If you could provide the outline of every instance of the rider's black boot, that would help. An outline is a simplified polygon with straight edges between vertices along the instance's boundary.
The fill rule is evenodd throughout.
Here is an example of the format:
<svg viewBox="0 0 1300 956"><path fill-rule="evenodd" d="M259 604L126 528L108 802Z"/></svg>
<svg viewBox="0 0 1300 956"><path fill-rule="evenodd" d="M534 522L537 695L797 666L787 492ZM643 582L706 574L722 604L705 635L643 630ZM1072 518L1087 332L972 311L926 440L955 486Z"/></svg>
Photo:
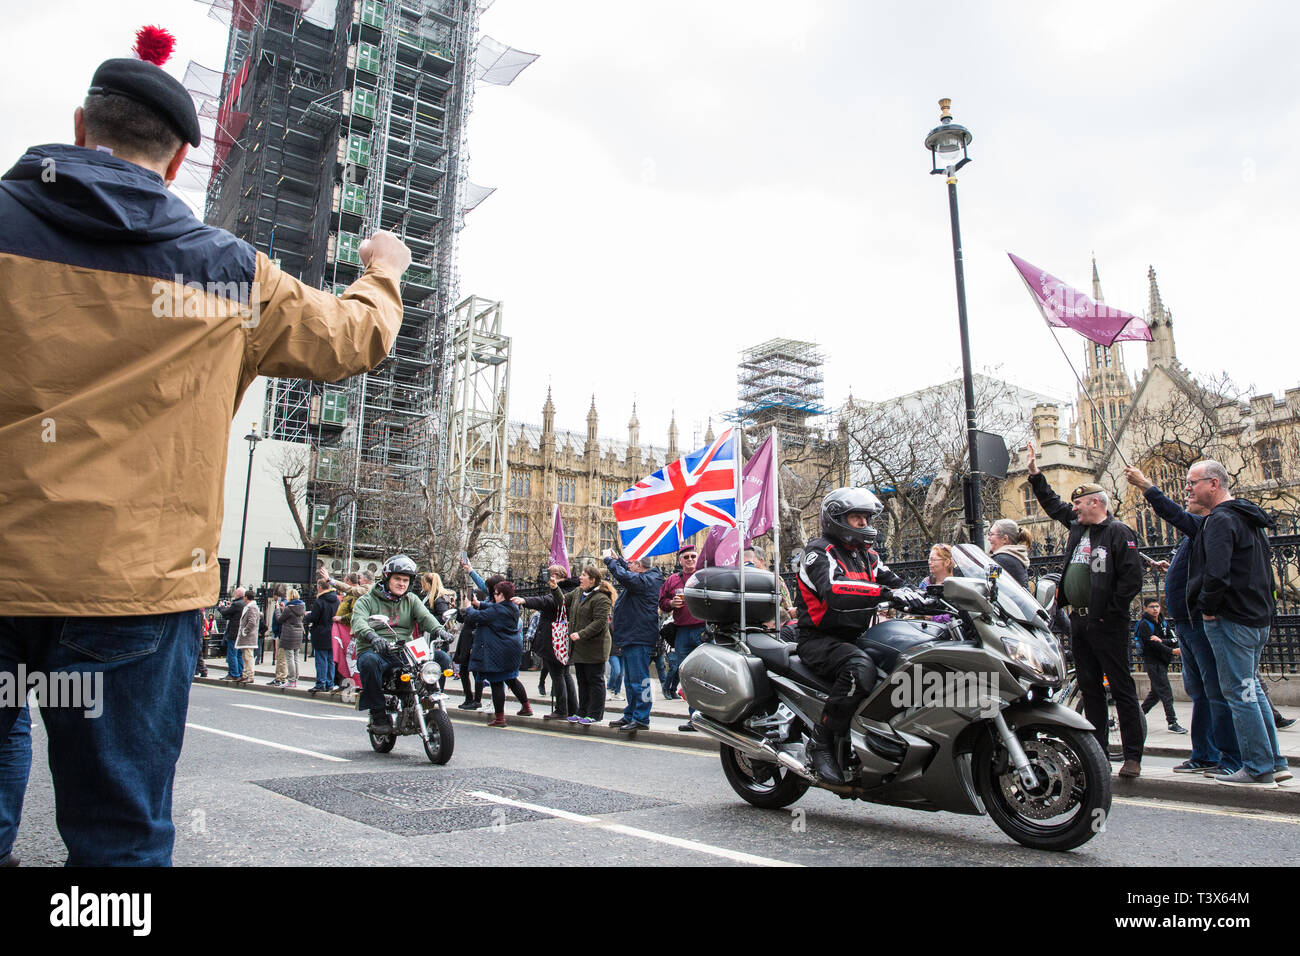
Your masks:
<svg viewBox="0 0 1300 956"><path fill-rule="evenodd" d="M815 724L812 729L810 742L806 749L806 753L818 777L829 784L842 785L846 783L835 757L833 739L829 730L822 724Z"/></svg>
<svg viewBox="0 0 1300 956"><path fill-rule="evenodd" d="M382 735L391 734L394 729L391 718L385 710L377 709L370 710L370 723L368 727L369 731L378 735Z"/></svg>

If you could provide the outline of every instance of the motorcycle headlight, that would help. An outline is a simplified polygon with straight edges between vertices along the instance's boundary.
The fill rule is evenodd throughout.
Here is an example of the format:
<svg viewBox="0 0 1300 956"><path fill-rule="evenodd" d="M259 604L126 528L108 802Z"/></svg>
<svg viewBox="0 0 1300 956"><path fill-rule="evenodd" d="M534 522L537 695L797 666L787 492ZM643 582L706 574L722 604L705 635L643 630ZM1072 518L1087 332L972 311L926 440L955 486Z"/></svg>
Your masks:
<svg viewBox="0 0 1300 956"><path fill-rule="evenodd" d="M436 661L427 661L421 667L420 675L422 682L428 685L436 685L443 674Z"/></svg>
<svg viewBox="0 0 1300 956"><path fill-rule="evenodd" d="M1025 638L1010 636L1003 636L1002 641L1005 651L1015 664L1032 676L1050 684L1060 683L1064 672L1063 661L1059 646L1054 637L1034 638Z"/></svg>

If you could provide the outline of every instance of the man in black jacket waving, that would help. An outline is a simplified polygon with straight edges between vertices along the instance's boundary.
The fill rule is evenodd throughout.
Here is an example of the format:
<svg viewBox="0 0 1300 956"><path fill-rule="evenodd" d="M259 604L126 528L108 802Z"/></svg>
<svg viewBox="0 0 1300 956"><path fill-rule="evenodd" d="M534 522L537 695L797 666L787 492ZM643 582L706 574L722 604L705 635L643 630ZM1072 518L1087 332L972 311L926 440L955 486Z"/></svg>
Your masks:
<svg viewBox="0 0 1300 956"><path fill-rule="evenodd" d="M1109 495L1097 484L1083 484L1074 489L1068 505L1052 490L1037 466L1033 443L1028 444L1028 468L1030 484L1044 511L1069 529L1058 599L1059 606L1070 609L1071 645L1086 717L1093 726L1104 751L1107 746L1108 718L1103 677L1108 680L1117 711L1124 761L1119 773L1120 777L1139 777L1144 743L1141 716L1128 654L1131 602L1141 589L1142 568L1132 530L1109 514Z"/></svg>

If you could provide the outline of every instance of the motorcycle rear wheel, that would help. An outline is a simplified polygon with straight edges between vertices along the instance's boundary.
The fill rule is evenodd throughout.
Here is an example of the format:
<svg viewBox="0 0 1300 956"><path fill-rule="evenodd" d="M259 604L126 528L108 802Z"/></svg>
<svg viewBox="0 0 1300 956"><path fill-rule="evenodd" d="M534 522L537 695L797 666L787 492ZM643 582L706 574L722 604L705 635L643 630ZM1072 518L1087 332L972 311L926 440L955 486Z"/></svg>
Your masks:
<svg viewBox="0 0 1300 956"><path fill-rule="evenodd" d="M444 765L449 762L454 750L454 732L451 720L444 709L439 708L425 711L426 724L428 729L429 737L424 743L424 749L429 760L436 765Z"/></svg>
<svg viewBox="0 0 1300 956"><path fill-rule="evenodd" d="M377 752L382 753L387 753L393 750L396 742L396 735L377 735L368 731L368 735L373 749Z"/></svg>
<svg viewBox="0 0 1300 956"><path fill-rule="evenodd" d="M764 809L780 809L792 804L802 797L809 787L808 783L786 768L753 759L726 745L722 745L720 749L723 772L735 792L744 800L754 806ZM768 778L761 781L755 778L756 771Z"/></svg>
<svg viewBox="0 0 1300 956"><path fill-rule="evenodd" d="M1111 805L1110 765L1095 736L1088 732L1054 725L1032 725L1014 730L1041 784L1033 791L1024 790L1004 748L991 731L980 736L973 755L976 787L992 820L1008 835L1024 846L1039 850L1064 851L1081 846L1102 830Z"/></svg>

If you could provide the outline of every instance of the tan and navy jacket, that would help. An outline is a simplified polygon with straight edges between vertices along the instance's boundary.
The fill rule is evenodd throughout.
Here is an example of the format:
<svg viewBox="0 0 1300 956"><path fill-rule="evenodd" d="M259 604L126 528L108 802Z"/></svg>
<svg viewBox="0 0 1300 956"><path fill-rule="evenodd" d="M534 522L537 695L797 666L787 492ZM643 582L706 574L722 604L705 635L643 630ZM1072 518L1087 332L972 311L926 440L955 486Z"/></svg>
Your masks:
<svg viewBox="0 0 1300 956"><path fill-rule="evenodd" d="M302 284L244 241L199 221L155 173L102 152L74 146L33 147L0 181L0 355L7 357L0 383L0 615L40 616L161 614L213 605L219 589L218 554L228 436L240 397L258 374L333 381L373 368L392 348L402 317L398 275L373 265L339 297Z"/></svg>

